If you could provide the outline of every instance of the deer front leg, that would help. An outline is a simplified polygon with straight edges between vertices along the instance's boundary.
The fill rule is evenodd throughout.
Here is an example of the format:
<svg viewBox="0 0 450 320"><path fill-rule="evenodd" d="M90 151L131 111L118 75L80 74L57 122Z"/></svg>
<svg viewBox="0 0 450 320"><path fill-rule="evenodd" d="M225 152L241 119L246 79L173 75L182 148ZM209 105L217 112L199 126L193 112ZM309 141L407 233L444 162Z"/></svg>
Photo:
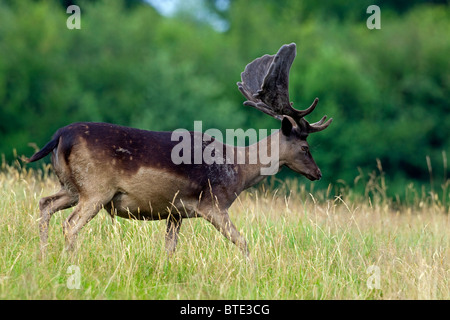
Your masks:
<svg viewBox="0 0 450 320"><path fill-rule="evenodd" d="M165 246L168 256L170 256L174 253L177 244L179 231L181 226L182 218L178 215L173 215L171 213L167 219L167 226L165 240Z"/></svg>
<svg viewBox="0 0 450 320"><path fill-rule="evenodd" d="M227 210L221 210L215 209L217 210L211 210L201 214L203 218L212 223L215 228L220 232L228 239L234 243L237 247L241 249L248 259L249 257L249 252L246 240L239 232L231 221L228 214Z"/></svg>

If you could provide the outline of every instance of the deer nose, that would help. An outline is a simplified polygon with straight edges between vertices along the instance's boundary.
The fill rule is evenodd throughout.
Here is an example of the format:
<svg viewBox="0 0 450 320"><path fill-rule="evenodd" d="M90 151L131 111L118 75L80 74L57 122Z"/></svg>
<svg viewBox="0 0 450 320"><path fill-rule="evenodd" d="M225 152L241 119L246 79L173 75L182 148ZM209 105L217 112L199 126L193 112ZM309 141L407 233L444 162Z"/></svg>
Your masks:
<svg viewBox="0 0 450 320"><path fill-rule="evenodd" d="M317 180L320 180L322 176L322 174L320 170L321 169L317 169L317 173L316 171L317 176Z"/></svg>

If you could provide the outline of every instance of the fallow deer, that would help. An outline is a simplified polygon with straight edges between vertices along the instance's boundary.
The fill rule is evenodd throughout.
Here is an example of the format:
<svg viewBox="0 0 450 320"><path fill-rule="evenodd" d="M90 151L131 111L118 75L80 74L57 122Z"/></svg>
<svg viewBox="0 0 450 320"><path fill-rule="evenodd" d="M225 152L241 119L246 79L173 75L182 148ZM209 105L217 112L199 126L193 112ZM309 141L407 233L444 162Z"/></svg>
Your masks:
<svg viewBox="0 0 450 320"><path fill-rule="evenodd" d="M246 241L230 220L227 210L242 191L254 185L266 177L261 174L262 164L237 163L211 164L174 164L171 158L171 152L176 142L172 141L170 132L147 131L110 124L85 122L71 124L56 131L51 141L30 158L29 162L37 161L52 152L52 165L61 185L60 191L39 201L40 215L39 226L41 252L44 256L48 240L49 221L55 212L77 206L62 225L67 249L73 249L77 235L84 225L92 219L103 208L112 216L143 220L167 220L165 246L169 255L174 252L182 220L186 218L201 217L212 223L214 227L235 244L248 256L249 252ZM326 115L318 122L311 124L303 118L312 112L318 103L317 97L307 110L294 110L288 96L289 71L296 54L296 45L292 43L281 47L276 55L265 55L248 64L241 74L241 81L236 84L246 99L244 105L253 107L281 121L281 129L254 145L239 147L222 144L223 148L248 157L250 152L266 148L273 140L280 145L276 169L286 166L312 180L321 179L321 172L312 157L306 140L309 134L323 130L328 127L332 119L325 122Z"/></svg>

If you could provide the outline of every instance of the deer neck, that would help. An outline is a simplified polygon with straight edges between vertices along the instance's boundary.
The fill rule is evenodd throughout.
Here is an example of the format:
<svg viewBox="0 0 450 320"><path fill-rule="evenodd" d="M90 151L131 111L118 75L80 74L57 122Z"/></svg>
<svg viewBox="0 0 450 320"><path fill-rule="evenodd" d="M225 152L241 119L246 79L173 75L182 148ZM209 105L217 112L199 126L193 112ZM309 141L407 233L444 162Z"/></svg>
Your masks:
<svg viewBox="0 0 450 320"><path fill-rule="evenodd" d="M278 131L252 145L245 147L235 147L235 152L242 157L246 156L244 164L238 161L239 170L241 173L241 180L243 189L246 189L265 179L267 176L276 174L285 163L284 159L284 155L286 151L281 142L280 137L280 131Z"/></svg>

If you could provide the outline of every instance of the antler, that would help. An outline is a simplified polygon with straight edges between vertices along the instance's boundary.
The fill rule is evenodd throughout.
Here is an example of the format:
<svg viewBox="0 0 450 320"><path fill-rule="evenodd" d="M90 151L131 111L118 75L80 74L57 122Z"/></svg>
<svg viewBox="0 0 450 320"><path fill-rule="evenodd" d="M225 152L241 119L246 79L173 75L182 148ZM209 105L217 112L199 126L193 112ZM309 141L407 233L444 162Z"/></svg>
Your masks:
<svg viewBox="0 0 450 320"><path fill-rule="evenodd" d="M277 119L282 120L283 116L291 116L302 129L309 133L317 132L323 130L328 127L332 120L332 118L325 122L326 116L316 123L310 124L303 118L314 110L318 102L318 97L314 100L310 107L304 110L298 110L292 107L293 102L290 102L288 90L289 86L289 74L290 68L296 55L296 43L282 46L276 55L265 55L248 64L245 69L241 74L241 82L237 83L238 87L241 92L247 99L243 104L255 108Z"/></svg>

